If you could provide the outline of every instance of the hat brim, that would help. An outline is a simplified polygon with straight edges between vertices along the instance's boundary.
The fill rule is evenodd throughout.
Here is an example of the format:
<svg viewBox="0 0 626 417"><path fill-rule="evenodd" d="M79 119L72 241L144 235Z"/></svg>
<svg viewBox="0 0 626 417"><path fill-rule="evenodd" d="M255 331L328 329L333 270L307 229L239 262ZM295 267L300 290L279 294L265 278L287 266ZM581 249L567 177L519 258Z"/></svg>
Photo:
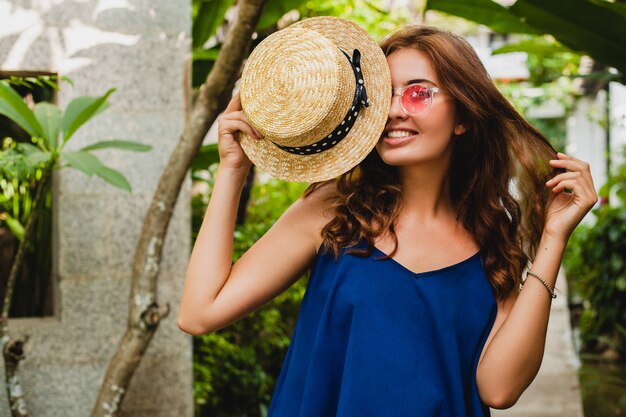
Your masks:
<svg viewBox="0 0 626 417"><path fill-rule="evenodd" d="M391 85L390 74L385 55L377 44L365 30L355 23L336 17L316 17L297 22L291 26L317 31L328 38L340 48L350 53L357 48L361 53L361 67L370 105L361 109L355 124L343 140L333 147L322 152L310 155L297 155L282 150L268 140L256 140L243 132L239 132L239 141L244 151L251 161L263 171L273 176L284 180L296 182L317 182L334 178L346 172L358 164L372 151L380 137L387 121L391 98Z"/></svg>

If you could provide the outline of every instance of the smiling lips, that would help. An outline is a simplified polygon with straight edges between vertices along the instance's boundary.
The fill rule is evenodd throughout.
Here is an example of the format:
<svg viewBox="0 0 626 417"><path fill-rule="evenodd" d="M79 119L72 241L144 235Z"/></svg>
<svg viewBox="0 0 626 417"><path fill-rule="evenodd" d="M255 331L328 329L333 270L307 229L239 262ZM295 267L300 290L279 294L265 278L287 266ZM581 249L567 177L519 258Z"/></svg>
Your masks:
<svg viewBox="0 0 626 417"><path fill-rule="evenodd" d="M386 131L383 137L384 143L391 145L401 145L412 140L419 133L413 130L397 129L393 129L395 130L390 130Z"/></svg>

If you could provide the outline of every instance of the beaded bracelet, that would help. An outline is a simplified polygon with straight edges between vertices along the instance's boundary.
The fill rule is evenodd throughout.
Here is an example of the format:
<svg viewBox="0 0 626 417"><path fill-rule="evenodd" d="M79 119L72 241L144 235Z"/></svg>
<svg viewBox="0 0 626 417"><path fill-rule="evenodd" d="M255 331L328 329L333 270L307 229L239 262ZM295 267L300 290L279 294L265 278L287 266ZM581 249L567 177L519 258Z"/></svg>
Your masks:
<svg viewBox="0 0 626 417"><path fill-rule="evenodd" d="M550 294L551 298L554 299L557 297L553 289L550 288L550 287L545 280L535 273L531 271L527 271L527 275L530 275L536 278L543 284ZM525 281L521 284L524 285Z"/></svg>

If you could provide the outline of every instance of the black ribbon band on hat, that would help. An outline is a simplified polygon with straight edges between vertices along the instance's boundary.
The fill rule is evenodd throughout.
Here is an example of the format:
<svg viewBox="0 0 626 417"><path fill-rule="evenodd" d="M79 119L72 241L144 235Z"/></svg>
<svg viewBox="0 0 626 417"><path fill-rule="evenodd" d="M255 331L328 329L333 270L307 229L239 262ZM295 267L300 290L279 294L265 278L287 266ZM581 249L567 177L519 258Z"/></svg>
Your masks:
<svg viewBox="0 0 626 417"><path fill-rule="evenodd" d="M349 131L353 126L362 107L368 107L370 103L366 91L360 65L361 52L357 49L354 50L352 58L344 51L340 49L345 56L349 60L355 76L356 84L354 98L350 109L338 126L328 135L321 140L311 144L298 147L292 147L280 145L273 142L276 146L285 151L293 154L302 155L309 155L319 153L333 147L346 137Z"/></svg>

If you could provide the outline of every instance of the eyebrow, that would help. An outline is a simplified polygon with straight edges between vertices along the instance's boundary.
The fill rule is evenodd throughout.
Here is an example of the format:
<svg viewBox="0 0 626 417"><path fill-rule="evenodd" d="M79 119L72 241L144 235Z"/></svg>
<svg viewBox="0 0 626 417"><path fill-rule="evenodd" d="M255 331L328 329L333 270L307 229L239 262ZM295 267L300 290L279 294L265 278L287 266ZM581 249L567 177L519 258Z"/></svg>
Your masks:
<svg viewBox="0 0 626 417"><path fill-rule="evenodd" d="M405 86L416 83L420 83L425 82L432 83L430 84L436 85L435 83L427 79L413 79L405 82Z"/></svg>

